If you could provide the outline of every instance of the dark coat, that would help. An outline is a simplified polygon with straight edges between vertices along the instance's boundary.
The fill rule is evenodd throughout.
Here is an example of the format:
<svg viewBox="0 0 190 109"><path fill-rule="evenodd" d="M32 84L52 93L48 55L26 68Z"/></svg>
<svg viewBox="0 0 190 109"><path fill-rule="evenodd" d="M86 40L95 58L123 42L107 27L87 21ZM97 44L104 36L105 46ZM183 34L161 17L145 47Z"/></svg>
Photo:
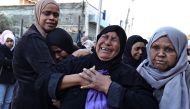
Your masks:
<svg viewBox="0 0 190 109"><path fill-rule="evenodd" d="M22 37L19 41L15 48L13 59L13 68L15 76L18 82L14 96L13 105L12 104L12 109L53 109L52 105L51 100L48 95L48 84L53 84L58 82L51 79L54 78L60 78L61 80L62 74L58 72L54 69L54 65L55 65L50 53L45 39L39 32L33 24L29 29ZM55 87L50 89L54 90L57 88Z"/></svg>
<svg viewBox="0 0 190 109"><path fill-rule="evenodd" d="M107 102L108 106L113 108L116 109L158 109L158 104L152 93L153 92L151 87L146 82L137 72L135 69L129 66L122 63L122 55L125 47L126 39L126 35L124 30L119 26L115 25L111 25L102 30L98 36L97 37L97 42L103 34L110 32L116 32L119 38L120 42L120 51L115 57L108 61L103 61L98 58L96 51L92 52L94 53L86 56L78 58L68 58L62 62L58 63L57 68L57 70L61 71L65 75L70 74L79 73L83 71L83 68L87 68L87 69L92 67L95 66L96 70L106 70L108 71L111 78L112 82L109 88L108 92L106 96L107 98ZM60 93L62 93L62 102L61 109L85 109L85 104L88 91L88 89L81 89L80 86L75 86L67 89L63 91L57 90L56 91L52 97L55 96L60 97ZM60 81L57 86L62 83ZM53 93L52 91L51 94Z"/></svg>
<svg viewBox="0 0 190 109"><path fill-rule="evenodd" d="M83 68L90 68L94 65L96 66L96 70L105 69L109 69L109 71L111 78L112 82L107 95L107 101L109 106L118 109L158 109L158 104L152 94L152 89L145 81L137 72L135 69L129 66L117 61L118 62L108 63L100 62L100 60L93 54L86 56L77 59L77 58L72 59L68 58L63 62L58 64L57 68L66 74L81 72L82 72ZM61 109L85 109L85 104L86 98L88 91L88 89L80 89L80 86L75 86L63 91L62 101L63 101ZM59 94L59 91L55 92ZM56 97L59 98L60 96Z"/></svg>
<svg viewBox="0 0 190 109"><path fill-rule="evenodd" d="M12 64L13 52L14 51L11 51L8 47L4 45L0 45L0 70L2 66L3 67L2 71L0 75L0 83L10 84L14 84L15 82L15 78L13 74Z"/></svg>

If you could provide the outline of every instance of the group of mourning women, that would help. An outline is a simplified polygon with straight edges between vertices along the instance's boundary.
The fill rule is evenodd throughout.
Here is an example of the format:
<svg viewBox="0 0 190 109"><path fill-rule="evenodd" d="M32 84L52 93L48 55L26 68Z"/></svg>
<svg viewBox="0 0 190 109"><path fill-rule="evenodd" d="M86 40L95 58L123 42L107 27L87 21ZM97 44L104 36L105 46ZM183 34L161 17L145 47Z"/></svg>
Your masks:
<svg viewBox="0 0 190 109"><path fill-rule="evenodd" d="M127 36L122 28L117 25L111 25L103 29L97 36L94 52L88 53L78 50L77 49L69 35L66 31L56 27L58 23L59 13L59 5L53 0L39 0L36 5L35 10L35 22L23 36L18 43L15 48L13 59L13 66L14 74L17 80L12 107L12 109L54 109L58 108L63 109L159 109L189 109L189 74L186 50L187 42L186 36L178 30L170 27L159 29L152 37L148 43L147 48L147 58L137 68L137 70L132 66L123 63L122 59L126 44ZM54 106L52 100L56 100L60 101L60 105L57 107ZM61 40L67 40L63 43L60 43Z"/></svg>

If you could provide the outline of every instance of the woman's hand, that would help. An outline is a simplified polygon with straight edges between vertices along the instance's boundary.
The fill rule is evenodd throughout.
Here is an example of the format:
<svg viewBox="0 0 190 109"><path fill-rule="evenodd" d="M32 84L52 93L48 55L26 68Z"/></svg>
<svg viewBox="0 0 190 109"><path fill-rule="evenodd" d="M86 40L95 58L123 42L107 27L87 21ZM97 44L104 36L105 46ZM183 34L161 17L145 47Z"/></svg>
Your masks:
<svg viewBox="0 0 190 109"><path fill-rule="evenodd" d="M111 82L110 76L106 75L102 75L102 74L95 70L95 67L93 67L89 69L84 68L82 73L79 74L82 78L90 82L90 84L81 86L81 88L90 88L100 91L105 92L103 93L107 94L109 87L112 81Z"/></svg>
<svg viewBox="0 0 190 109"><path fill-rule="evenodd" d="M72 53L73 56L78 57L84 56L92 53L93 52L89 49L80 49Z"/></svg>

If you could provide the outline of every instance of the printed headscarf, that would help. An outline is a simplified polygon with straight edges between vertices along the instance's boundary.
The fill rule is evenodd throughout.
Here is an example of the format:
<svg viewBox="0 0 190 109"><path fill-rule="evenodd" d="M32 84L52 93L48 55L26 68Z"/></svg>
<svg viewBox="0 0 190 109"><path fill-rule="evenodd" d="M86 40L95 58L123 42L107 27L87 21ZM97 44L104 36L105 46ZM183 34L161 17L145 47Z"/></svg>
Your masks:
<svg viewBox="0 0 190 109"><path fill-rule="evenodd" d="M164 86L163 95L160 102L160 109L189 109L189 98L188 91L185 74L187 73L186 70L188 66L187 55L187 39L186 35L177 29L172 27L165 27L158 29L148 42L147 49L147 54L148 58L140 64L137 70L140 74L152 87L156 89L159 89ZM153 43L157 40L164 36L165 36L169 38L173 45L177 54L177 61L174 67L170 69L167 71L162 72L157 69L154 68L152 62L151 64L150 55L150 49Z"/></svg>
<svg viewBox="0 0 190 109"><path fill-rule="evenodd" d="M38 30L41 34L42 36L46 37L47 33L42 29L39 23L40 21L40 16L42 12L42 11L45 7L46 5L51 4L55 4L59 9L59 6L56 1L52 0L40 0L36 3L35 8L35 25Z"/></svg>

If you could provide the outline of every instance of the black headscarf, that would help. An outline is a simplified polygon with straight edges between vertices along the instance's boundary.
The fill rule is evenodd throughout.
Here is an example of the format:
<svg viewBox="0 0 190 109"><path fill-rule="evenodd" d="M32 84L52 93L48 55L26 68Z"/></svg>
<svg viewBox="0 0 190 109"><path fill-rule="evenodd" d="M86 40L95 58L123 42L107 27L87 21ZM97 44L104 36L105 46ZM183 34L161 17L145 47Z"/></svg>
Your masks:
<svg viewBox="0 0 190 109"><path fill-rule="evenodd" d="M143 53L139 60L134 59L131 54L132 47L135 43L139 42L143 42L146 46L147 42L148 44L147 40L142 38L141 36L137 35L134 35L130 36L127 40L124 53L123 56L123 62L126 64L128 64L136 68L136 66L137 68L139 64L145 59L147 55L146 54L146 49L143 49Z"/></svg>
<svg viewBox="0 0 190 109"><path fill-rule="evenodd" d="M56 46L62 49L68 53L68 54L72 54L75 50L77 50L76 46L74 46L72 38L66 31L60 28L57 28L55 29L51 32L48 34L46 39L47 39L48 46Z"/></svg>
<svg viewBox="0 0 190 109"><path fill-rule="evenodd" d="M112 59L113 60L105 61L101 61L98 57L96 53L96 51L94 54L96 58L94 61L97 61L94 63L98 64L97 67L99 66L100 67L96 69L106 68L109 69L114 67L115 66L120 65L117 63L121 62L123 52L124 52L126 42L127 36L124 30L120 26L116 25L113 25L109 26L105 28L98 34L97 39L97 43L99 39L103 34L105 34L109 32L116 32L119 38L120 42L120 50L117 56Z"/></svg>

